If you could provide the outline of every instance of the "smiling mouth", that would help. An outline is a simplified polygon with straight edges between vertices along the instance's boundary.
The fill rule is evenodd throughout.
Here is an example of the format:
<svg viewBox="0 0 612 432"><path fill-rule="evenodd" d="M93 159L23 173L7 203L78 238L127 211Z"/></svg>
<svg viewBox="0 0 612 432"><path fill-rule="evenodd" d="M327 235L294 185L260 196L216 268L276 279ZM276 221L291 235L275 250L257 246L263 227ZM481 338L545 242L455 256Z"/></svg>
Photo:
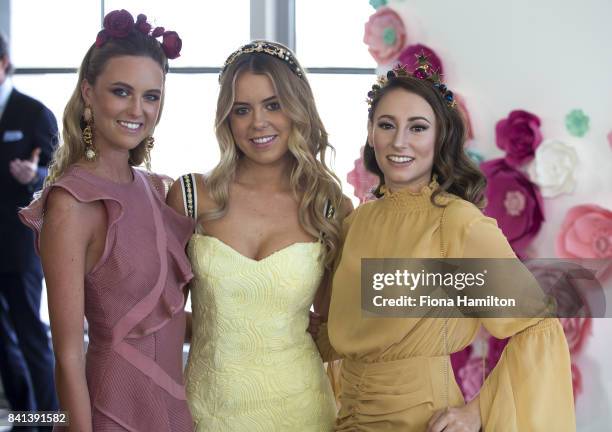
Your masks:
<svg viewBox="0 0 612 432"><path fill-rule="evenodd" d="M262 147L270 144L277 136L278 135L267 135L269 136L265 136L254 138L250 138L249 141L253 144L258 147Z"/></svg>
<svg viewBox="0 0 612 432"><path fill-rule="evenodd" d="M139 128L143 126L143 123L124 121L118 120L117 123L122 127L131 131L135 131L139 129Z"/></svg>
<svg viewBox="0 0 612 432"><path fill-rule="evenodd" d="M412 162L414 159L413 157L400 155L389 155L385 157L387 158L386 159L393 163L393 164L406 165Z"/></svg>

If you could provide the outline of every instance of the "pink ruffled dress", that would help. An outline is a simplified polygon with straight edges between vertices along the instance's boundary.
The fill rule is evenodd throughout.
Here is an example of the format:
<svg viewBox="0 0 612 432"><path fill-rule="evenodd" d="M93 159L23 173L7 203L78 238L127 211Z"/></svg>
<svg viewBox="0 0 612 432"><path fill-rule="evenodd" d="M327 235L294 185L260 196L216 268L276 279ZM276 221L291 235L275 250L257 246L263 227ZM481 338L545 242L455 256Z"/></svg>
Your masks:
<svg viewBox="0 0 612 432"><path fill-rule="evenodd" d="M194 426L186 400L183 378L182 359L185 322L183 287L192 277L190 264L185 254L185 247L194 229L194 222L165 205L165 187L161 176L133 170L134 180L128 184L118 184L97 176L82 168L73 166L56 183L44 190L41 196L20 213L21 220L36 231L38 243L47 196L52 188L63 188L81 202L102 201L107 211L108 225L105 248L100 260L85 277L85 315L88 322L89 342L86 357L86 374L92 410L93 431L192 431Z"/></svg>

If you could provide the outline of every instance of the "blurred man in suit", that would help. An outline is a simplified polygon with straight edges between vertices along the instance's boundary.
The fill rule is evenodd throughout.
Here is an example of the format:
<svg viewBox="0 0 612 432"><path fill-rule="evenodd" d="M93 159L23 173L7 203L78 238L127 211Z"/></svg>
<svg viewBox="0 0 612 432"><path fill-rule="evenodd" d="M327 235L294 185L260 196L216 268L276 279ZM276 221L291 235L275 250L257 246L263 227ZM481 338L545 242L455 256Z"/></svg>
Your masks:
<svg viewBox="0 0 612 432"><path fill-rule="evenodd" d="M42 103L19 92L13 88L11 77L12 66L10 62L7 39L0 32L0 359L0 374L6 396L12 410L28 410L49 411L58 409L53 376L53 357L48 338L46 325L41 321L39 314L42 288L42 271L39 259L35 252L33 231L21 224L17 216L18 208L29 205L35 191L41 188L47 172L47 168L58 140L58 131L55 117Z"/></svg>

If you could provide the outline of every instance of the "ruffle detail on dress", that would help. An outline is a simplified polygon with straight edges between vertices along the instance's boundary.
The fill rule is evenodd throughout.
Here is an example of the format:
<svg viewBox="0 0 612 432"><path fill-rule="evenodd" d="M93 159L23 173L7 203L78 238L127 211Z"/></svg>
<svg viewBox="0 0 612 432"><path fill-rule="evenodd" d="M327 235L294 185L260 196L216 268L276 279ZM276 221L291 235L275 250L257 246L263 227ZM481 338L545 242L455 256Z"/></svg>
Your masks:
<svg viewBox="0 0 612 432"><path fill-rule="evenodd" d="M190 262L185 251L187 245L192 235L195 225L195 221L178 213L164 203L160 197L160 190L156 188L157 194L155 194L151 205L156 206L164 225L156 228L166 236L166 257L163 253L160 249L160 259L167 259L168 266L166 285L177 289L164 289L160 294L156 307L140 322L131 330L127 337L131 338L145 336L158 330L176 315L184 312L185 299L183 291L184 286L192 280L193 276ZM156 175L150 175L149 179L154 179Z"/></svg>
<svg viewBox="0 0 612 432"><path fill-rule="evenodd" d="M71 170L68 170L63 176L50 186L44 188L40 196L34 200L28 207L24 208L19 211L19 217L24 224L34 230L36 236L36 240L35 244L37 253L40 254L40 233L42 229L47 200L48 196L52 189L57 187L65 190L81 202L88 203L102 200L107 210L108 224L104 251L100 259L91 271L98 269L108 256L112 239L112 234L116 224L122 217L124 212L121 203L116 199L106 195L92 185L78 177L71 174Z"/></svg>
<svg viewBox="0 0 612 432"><path fill-rule="evenodd" d="M390 419L396 417L398 413L409 412L417 406L426 404L433 413L436 408L433 401L442 399L443 381L437 378L444 367L445 361L450 369L450 361L447 355L437 357L413 357L394 361L367 363L344 359L341 374L341 408L337 418L336 431L371 430L367 427L383 424L391 427ZM399 428L399 424L393 426Z"/></svg>
<svg viewBox="0 0 612 432"><path fill-rule="evenodd" d="M432 208L431 199L432 194L440 187L435 177L429 184L422 187L419 192L413 192L406 188L392 191L385 185L381 186L381 191L384 195L383 200L384 204L395 210L406 211L420 211ZM443 192L435 197L436 204L445 205L452 199L450 194Z"/></svg>

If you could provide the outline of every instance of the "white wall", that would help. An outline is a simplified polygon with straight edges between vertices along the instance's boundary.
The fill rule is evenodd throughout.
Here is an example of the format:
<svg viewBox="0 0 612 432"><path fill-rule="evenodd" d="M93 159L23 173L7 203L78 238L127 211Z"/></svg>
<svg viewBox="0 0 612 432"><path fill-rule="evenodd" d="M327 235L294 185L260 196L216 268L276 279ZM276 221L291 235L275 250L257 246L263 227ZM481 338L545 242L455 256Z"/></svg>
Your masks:
<svg viewBox="0 0 612 432"><path fill-rule="evenodd" d="M410 43L423 43L434 49L443 60L448 86L465 96L476 136L472 145L488 158L500 157L503 153L495 147L495 124L513 109L524 109L541 116L543 137L560 139L576 149L580 162L576 172L577 188L573 194L545 200L546 221L533 245L535 256L554 257L554 239L567 210L574 205L593 203L612 210L612 149L605 136L612 130L612 26L612 1L608 0L472 0L450 1L413 0L397 1L390 0L390 4L404 19ZM583 374L583 393L577 397L577 415L578 429L583 432L612 430L612 346L612 319L597 319L594 323L592 335L585 349L574 359ZM571 137L565 128L564 121L567 112L580 107L590 118L590 131L582 138Z"/></svg>

